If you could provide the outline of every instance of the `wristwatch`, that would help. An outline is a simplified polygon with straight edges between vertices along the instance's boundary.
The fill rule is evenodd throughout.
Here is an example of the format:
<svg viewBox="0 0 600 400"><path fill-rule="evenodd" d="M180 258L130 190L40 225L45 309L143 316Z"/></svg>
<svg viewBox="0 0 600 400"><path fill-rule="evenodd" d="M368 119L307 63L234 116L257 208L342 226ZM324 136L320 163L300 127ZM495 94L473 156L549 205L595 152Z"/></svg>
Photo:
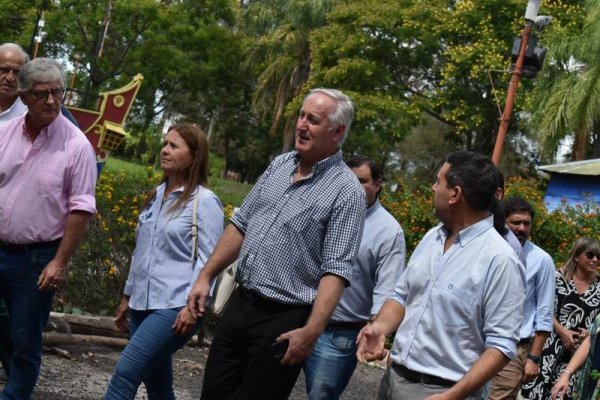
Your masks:
<svg viewBox="0 0 600 400"><path fill-rule="evenodd" d="M539 366L541 365L542 360L541 356L537 356L529 353L527 356L527 358L531 360Z"/></svg>

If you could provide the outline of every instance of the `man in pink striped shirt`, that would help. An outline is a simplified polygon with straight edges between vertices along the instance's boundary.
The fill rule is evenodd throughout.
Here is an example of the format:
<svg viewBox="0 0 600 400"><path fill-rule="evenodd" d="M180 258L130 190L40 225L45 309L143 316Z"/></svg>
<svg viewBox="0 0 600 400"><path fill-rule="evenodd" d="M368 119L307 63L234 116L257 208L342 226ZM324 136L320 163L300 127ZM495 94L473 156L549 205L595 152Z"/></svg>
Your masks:
<svg viewBox="0 0 600 400"><path fill-rule="evenodd" d="M25 65L19 73L19 96L29 111L23 116L0 124L0 297L6 301L11 319L11 335L14 345L10 375L0 400L30 399L39 374L42 344L42 331L47 322L54 292L65 284L68 262L84 235L90 218L95 212L95 184L97 175L93 148L81 131L60 113L66 78L63 68L56 61L40 58Z"/></svg>

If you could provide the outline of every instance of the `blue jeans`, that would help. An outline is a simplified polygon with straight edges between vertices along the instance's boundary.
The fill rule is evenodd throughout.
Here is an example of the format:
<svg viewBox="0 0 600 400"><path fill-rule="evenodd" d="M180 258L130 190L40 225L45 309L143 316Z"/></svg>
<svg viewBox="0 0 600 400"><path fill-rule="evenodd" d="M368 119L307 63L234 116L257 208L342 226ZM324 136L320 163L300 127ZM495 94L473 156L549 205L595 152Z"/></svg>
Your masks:
<svg viewBox="0 0 600 400"><path fill-rule="evenodd" d="M304 371L308 396L310 400L326 400L338 399L346 387L355 369L357 362L355 353L357 348L355 343L359 330L355 329L343 330L326 328L318 340L312 353L304 363Z"/></svg>
<svg viewBox="0 0 600 400"><path fill-rule="evenodd" d="M199 318L195 329L186 336L176 336L172 327L181 308L175 309L147 310L142 311L130 310L130 340L118 361L104 398L105 400L124 399L134 399L140 384L144 382L149 400L174 400L172 364L172 355L187 343L200 328L203 320Z"/></svg>
<svg viewBox="0 0 600 400"><path fill-rule="evenodd" d="M14 347L11 362L9 379L0 397L3 400L26 400L30 399L37 381L40 370L42 346L42 332L48 320L54 292L43 292L38 289L37 284L40 273L54 257L59 244L55 244L42 248L14 251L7 251L0 249L0 297L4 299L10 316L11 337Z"/></svg>

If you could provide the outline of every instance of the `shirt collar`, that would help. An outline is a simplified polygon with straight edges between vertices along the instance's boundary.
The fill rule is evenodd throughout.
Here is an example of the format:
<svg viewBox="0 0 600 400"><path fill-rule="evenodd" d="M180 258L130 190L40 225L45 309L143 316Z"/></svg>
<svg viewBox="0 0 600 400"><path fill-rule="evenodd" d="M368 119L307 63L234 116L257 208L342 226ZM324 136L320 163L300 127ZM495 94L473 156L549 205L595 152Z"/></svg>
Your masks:
<svg viewBox="0 0 600 400"><path fill-rule="evenodd" d="M25 107L21 101L19 96L18 95L16 99L10 107L5 110L1 112L0 111L0 116L6 114L8 114L14 109L21 106Z"/></svg>
<svg viewBox="0 0 600 400"><path fill-rule="evenodd" d="M157 196L159 193L161 197L164 196L168 182L169 181L164 181L166 182L162 182L159 186L158 185L156 190ZM182 192L183 192L184 188L184 186L182 185L172 191L171 193Z"/></svg>
<svg viewBox="0 0 600 400"><path fill-rule="evenodd" d="M62 117L62 112L59 111L57 118L49 124L41 129L39 135L37 136L50 136L51 133L55 131L55 127L56 127L61 124L61 121L59 121ZM26 135L26 120L29 113L26 113L23 117L23 134Z"/></svg>
<svg viewBox="0 0 600 400"><path fill-rule="evenodd" d="M459 243L461 247L465 247L468 243L488 230L488 229L493 228L493 216L489 215L488 217L460 231L456 236L455 243ZM438 233L444 241L448 235L449 231L447 227L440 223L438 230Z"/></svg>
<svg viewBox="0 0 600 400"><path fill-rule="evenodd" d="M343 162L342 153L341 149L338 149L334 154L324 159L319 161L313 165L312 169L310 174L303 179L308 179L315 175L323 172L335 165ZM293 155L296 166L295 170L296 172L301 156L297 151L294 151L294 155Z"/></svg>
<svg viewBox="0 0 600 400"><path fill-rule="evenodd" d="M368 217L374 213L375 211L381 207L381 205L378 199L376 199L372 206L367 208L367 211L366 216Z"/></svg>

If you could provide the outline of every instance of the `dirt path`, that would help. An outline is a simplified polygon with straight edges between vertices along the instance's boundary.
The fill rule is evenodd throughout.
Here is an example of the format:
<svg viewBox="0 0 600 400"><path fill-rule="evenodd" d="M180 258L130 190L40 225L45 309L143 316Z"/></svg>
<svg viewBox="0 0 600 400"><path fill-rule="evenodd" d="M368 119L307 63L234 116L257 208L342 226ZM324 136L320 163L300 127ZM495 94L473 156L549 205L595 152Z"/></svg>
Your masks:
<svg viewBox="0 0 600 400"><path fill-rule="evenodd" d="M97 400L101 399L120 352L120 349L94 345L62 345L61 348L68 351L74 359L68 359L46 351L43 355L41 375L32 400ZM199 398L200 394L207 349L186 347L177 353L174 362L176 396L178 400L195 400ZM341 398L348 400L363 400L375 398L377 389L384 371L374 366L359 365L356 370L345 393ZM306 399L304 384L304 377L300 375L290 399L295 400ZM142 386L138 392L136 399L148 399ZM0 383L0 389L4 387L4 383Z"/></svg>

